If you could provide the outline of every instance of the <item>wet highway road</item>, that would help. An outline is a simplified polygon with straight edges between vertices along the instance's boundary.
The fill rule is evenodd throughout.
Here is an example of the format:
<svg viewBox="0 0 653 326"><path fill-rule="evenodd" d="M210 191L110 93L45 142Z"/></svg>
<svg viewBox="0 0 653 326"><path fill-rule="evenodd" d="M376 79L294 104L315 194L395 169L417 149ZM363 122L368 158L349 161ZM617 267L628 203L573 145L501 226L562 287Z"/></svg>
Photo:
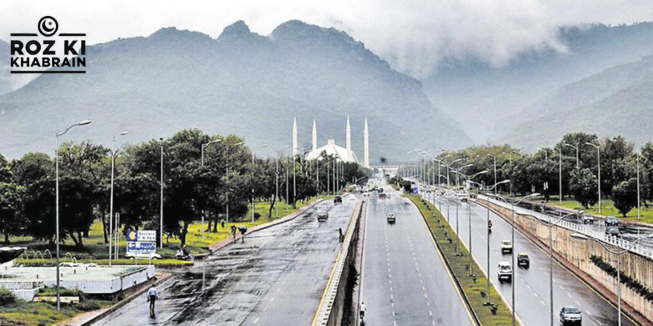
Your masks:
<svg viewBox="0 0 653 326"><path fill-rule="evenodd" d="M345 232L357 201L353 196L346 196L342 205L334 206L332 201L323 202L291 221L252 234L246 238L244 244L231 245L215 253L186 271L182 272L157 287L160 293L155 318L149 318L148 307L145 296L137 298L100 321L95 325L219 325L223 326L240 325L310 325L324 290L339 250L338 227ZM315 215L316 210L329 210L329 220L318 224Z"/></svg>
<svg viewBox="0 0 653 326"><path fill-rule="evenodd" d="M428 230L417 208L407 199L400 197L399 193L386 186L386 193L390 194L390 199L378 199L375 193L371 193L366 219L363 276L362 300L367 306L366 325L413 325L417 326L432 325L473 325L464 305L439 255ZM388 225L385 214L395 212L397 219L396 225Z"/></svg>
<svg viewBox="0 0 653 326"><path fill-rule="evenodd" d="M530 269L515 268L517 314L525 325L548 325L550 320L549 259L548 253L541 250L520 233L515 232L515 253L525 252L529 254L531 262ZM554 262L554 324L559 325L559 311L563 305L572 305L578 307L583 312L583 325L617 325L617 310L585 284L568 271L558 264ZM495 214L490 211L490 218L493 222L492 232L490 236L490 279L511 304L511 282L499 283L497 277L497 266L500 261L512 262L510 254L501 254L500 242L511 238L511 225ZM472 203L471 208L473 255L481 264L484 271L487 267L487 209ZM443 215L447 215L446 202L450 205L449 211L452 227L456 225L455 205L459 205L458 210L459 228L462 240L469 247L469 205L453 198L442 200L442 209ZM636 325L624 315L622 319L622 325ZM437 208L441 197L437 196L435 204Z"/></svg>

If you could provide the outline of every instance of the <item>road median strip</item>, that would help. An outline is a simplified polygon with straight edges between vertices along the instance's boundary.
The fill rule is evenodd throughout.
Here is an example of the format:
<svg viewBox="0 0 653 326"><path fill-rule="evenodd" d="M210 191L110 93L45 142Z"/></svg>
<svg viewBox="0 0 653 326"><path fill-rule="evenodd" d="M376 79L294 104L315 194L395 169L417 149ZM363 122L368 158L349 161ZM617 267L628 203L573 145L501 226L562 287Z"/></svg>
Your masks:
<svg viewBox="0 0 653 326"><path fill-rule="evenodd" d="M456 235L453 229L448 222L434 206L419 197L413 196L406 196L417 206L429 229L438 249L443 257L446 265L453 277L457 286L462 293L463 298L468 307L472 312L476 323L480 325L507 325L512 324L512 317L510 307L502 300L496 300L501 297L492 283L489 291L493 299L492 306L487 306L487 284L488 280L476 261L471 266L472 270L471 277L469 271L469 252L464 244ZM458 250L460 254L456 254L456 245L459 245Z"/></svg>

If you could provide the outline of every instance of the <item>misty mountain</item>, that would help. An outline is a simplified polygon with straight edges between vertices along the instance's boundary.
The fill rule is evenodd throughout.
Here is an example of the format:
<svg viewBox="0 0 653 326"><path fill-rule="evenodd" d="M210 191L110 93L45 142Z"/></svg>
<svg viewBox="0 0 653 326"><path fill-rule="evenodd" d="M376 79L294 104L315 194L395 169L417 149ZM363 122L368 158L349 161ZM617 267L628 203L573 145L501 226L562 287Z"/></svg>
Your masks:
<svg viewBox="0 0 653 326"><path fill-rule="evenodd" d="M516 115L529 107L539 100L561 87L615 66L633 62L653 53L653 23L648 22L631 25L609 26L599 24L568 27L561 27L558 32L559 41L566 46L566 52L562 53L549 49L535 49L521 54L504 67L493 67L478 60L461 60L445 62L435 76L424 82L427 94L438 107L462 123L467 133L477 142L497 139L507 125L508 118Z"/></svg>
<svg viewBox="0 0 653 326"><path fill-rule="evenodd" d="M10 49L9 44L1 40L0 41L0 95L10 92L12 89L12 85L10 77L11 76L9 71L10 63Z"/></svg>
<svg viewBox="0 0 653 326"><path fill-rule="evenodd" d="M297 116L300 146L310 146L312 118L317 120L320 147L332 135L338 144L344 145L346 116L351 116L354 152L362 159L363 127L364 117L369 118L371 163L378 163L378 158L401 159L407 143L415 143L424 148L462 147L471 143L461 128L432 104L424 93L420 82L394 70L388 64L344 32L292 21L279 25L268 37L252 33L244 22L240 21L225 28L216 40L202 33L164 28L147 37L121 39L87 48L87 73L83 75L50 74L42 75L23 87L0 98L0 152L13 158L29 151L53 151L55 130L84 119L93 119L93 125L69 132L65 139L88 139L109 145L112 136L125 129L130 130L129 141L133 142L166 136L185 128L199 128L208 133L243 135L256 152L263 152L262 145L269 144L267 154L276 153L277 149L291 143L292 119Z"/></svg>
<svg viewBox="0 0 653 326"><path fill-rule="evenodd" d="M506 132L497 139L501 141L506 141L530 149L540 146L550 146L558 140L566 133L572 131L583 131L605 136L623 135L640 145L653 139L653 132L647 124L653 120L653 55L636 62L612 68L562 87L529 107L520 115L510 118L511 124L505 128Z"/></svg>

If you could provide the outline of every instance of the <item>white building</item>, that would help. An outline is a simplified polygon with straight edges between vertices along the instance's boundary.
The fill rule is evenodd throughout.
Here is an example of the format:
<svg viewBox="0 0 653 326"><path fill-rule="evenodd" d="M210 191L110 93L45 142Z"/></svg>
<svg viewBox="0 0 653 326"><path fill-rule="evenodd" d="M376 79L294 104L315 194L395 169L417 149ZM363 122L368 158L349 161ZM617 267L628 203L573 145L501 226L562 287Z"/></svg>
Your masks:
<svg viewBox="0 0 653 326"><path fill-rule="evenodd" d="M327 156L334 156L337 160L348 163L355 163L360 164L359 160L351 148L351 129L349 117L347 117L346 132L346 147L337 146L334 139L329 139L326 145L318 148L317 141L317 129L315 120L313 121L312 140L312 149L306 156L307 161L320 158L325 152ZM364 140L365 156L364 165L369 165L369 141L367 123L367 119L365 119L364 132ZM298 142L296 121L294 118L293 123L293 149L298 149Z"/></svg>

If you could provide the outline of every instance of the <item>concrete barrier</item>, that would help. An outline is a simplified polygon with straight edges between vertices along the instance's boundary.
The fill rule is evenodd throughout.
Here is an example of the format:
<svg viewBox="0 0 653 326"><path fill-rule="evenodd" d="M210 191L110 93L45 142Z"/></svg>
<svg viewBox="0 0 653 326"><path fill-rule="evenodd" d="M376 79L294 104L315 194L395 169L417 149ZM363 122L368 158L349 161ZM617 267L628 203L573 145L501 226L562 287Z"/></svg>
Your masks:
<svg viewBox="0 0 653 326"><path fill-rule="evenodd" d="M360 201L355 209L343 243L340 251L319 305L311 325L314 326L340 326L344 317L345 304L347 285L347 279L349 278L352 268L349 268L355 263L356 251L356 244L359 239L360 217L364 209L365 201ZM357 316L350 316L349 317L354 318Z"/></svg>
<svg viewBox="0 0 653 326"><path fill-rule="evenodd" d="M553 250L557 255L558 260L566 265L571 263L571 267L580 270L593 280L585 280L590 286L595 282L612 293L608 296L604 293L599 293L608 299L615 301L617 290L616 279L608 274L598 267L590 260L591 256L601 257L604 261L609 263L616 268L618 257L612 255L599 244L593 241L572 238L571 234L576 233L575 227L554 226L553 231ZM622 254L622 273L636 279L649 290L653 290L653 261L636 250ZM631 309L623 310L628 314L642 323L653 324L653 304L645 298L624 284L620 284L622 293L622 299ZM536 221L536 217L519 208L515 215L515 222L517 226L540 245L548 248L549 242L549 226ZM507 219L512 218L512 210L508 207L492 201L488 203L492 210ZM480 198L477 202L487 205L488 201ZM620 248L620 243L609 243ZM581 279L585 275L578 275ZM641 320L641 316L647 320Z"/></svg>

